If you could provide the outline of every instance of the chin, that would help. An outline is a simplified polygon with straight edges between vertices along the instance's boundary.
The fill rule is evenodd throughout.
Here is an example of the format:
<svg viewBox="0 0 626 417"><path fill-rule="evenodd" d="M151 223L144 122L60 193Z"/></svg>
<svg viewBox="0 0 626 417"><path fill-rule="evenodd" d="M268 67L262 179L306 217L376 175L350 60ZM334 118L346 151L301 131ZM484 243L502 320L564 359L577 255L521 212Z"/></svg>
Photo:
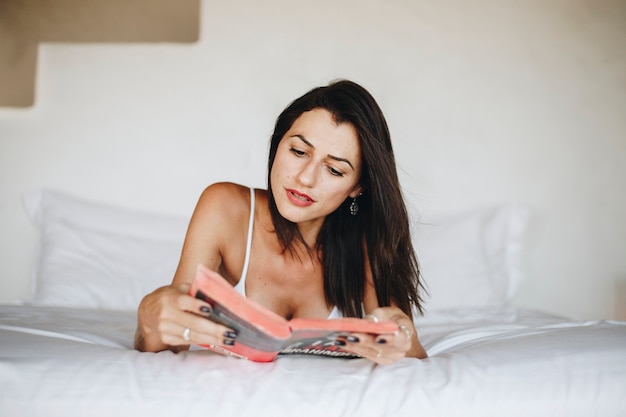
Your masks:
<svg viewBox="0 0 626 417"><path fill-rule="evenodd" d="M277 203L277 204L278 213L285 219L293 223L298 223L303 221L304 220L301 215L296 215L298 214L294 213L295 210L286 209L286 211L281 205Z"/></svg>

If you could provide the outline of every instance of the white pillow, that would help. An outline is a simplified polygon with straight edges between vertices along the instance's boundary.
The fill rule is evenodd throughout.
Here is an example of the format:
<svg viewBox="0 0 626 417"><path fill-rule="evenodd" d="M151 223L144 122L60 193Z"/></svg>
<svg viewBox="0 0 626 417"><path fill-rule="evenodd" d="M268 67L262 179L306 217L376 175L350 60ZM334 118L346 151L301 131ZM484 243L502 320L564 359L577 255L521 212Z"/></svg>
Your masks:
<svg viewBox="0 0 626 417"><path fill-rule="evenodd" d="M28 213L42 233L35 267L33 271L33 304L41 305L98 308L122 310L135 310L143 296L158 287L170 283L178 262L188 221L184 218L128 210L86 201L53 191L38 191L25 194L24 201ZM414 241L423 277L429 294L425 296L425 311L473 307L497 307L510 305L523 277L521 264L522 240L528 217L527 210L516 206L501 206L454 216L436 217L420 221L415 230Z"/></svg>
<svg viewBox="0 0 626 417"><path fill-rule="evenodd" d="M424 298L426 312L456 308L481 307L502 307L511 305L517 290L523 279L522 260L523 237L529 217L527 209L514 205L505 205L487 209L479 210L455 216L439 217L420 221L415 230L414 242L422 274L428 293Z"/></svg>
<svg viewBox="0 0 626 417"><path fill-rule="evenodd" d="M122 310L135 310L142 297L160 286L170 283L176 270L187 226L187 219L163 215L133 211L85 201L53 191L34 191L23 196L26 210L40 231L40 243L32 278L33 296L31 302L36 305L82 307Z"/></svg>

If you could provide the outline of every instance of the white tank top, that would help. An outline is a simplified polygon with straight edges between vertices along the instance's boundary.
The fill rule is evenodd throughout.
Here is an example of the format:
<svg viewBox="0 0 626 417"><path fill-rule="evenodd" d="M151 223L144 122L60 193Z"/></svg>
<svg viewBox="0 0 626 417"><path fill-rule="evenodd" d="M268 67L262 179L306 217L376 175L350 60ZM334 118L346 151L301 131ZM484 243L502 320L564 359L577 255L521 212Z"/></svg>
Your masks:
<svg viewBox="0 0 626 417"><path fill-rule="evenodd" d="M251 204L248 229L245 258L241 276L239 281L234 287L234 289L245 297L246 295L245 285L249 264L251 253L251 246L254 222L255 206L255 191L251 186L250 191ZM327 319L341 318L342 316L336 306L334 306Z"/></svg>

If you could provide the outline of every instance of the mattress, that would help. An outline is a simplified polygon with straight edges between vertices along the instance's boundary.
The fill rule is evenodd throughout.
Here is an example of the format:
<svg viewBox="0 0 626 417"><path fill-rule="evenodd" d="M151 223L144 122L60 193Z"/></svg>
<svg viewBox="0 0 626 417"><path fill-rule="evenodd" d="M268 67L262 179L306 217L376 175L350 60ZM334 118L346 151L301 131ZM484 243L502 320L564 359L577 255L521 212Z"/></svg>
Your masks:
<svg viewBox="0 0 626 417"><path fill-rule="evenodd" d="M420 338L430 357L423 360L407 358L389 366L377 366L366 359L344 359L303 356L282 357L271 363L257 363L224 356L199 348L176 354L171 352L147 353L135 351L132 346L136 320L136 312L95 309L8 305L0 307L0 409L1 416L174 416L474 416L626 416L626 321L572 321L528 310L480 308L447 310L416 318Z"/></svg>

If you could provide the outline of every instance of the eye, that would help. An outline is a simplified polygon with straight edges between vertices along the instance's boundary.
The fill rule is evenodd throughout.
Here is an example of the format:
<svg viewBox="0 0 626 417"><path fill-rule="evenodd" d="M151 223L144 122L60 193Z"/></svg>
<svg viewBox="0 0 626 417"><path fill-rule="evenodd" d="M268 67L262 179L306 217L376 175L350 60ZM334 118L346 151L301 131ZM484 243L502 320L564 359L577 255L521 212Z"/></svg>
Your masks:
<svg viewBox="0 0 626 417"><path fill-rule="evenodd" d="M328 170L331 174L332 175L340 177L343 177L344 175L344 173L343 172L336 169L330 166L327 166Z"/></svg>
<svg viewBox="0 0 626 417"><path fill-rule="evenodd" d="M303 156L305 155L305 151L300 150L296 148L293 147L289 149L291 152L298 156Z"/></svg>

